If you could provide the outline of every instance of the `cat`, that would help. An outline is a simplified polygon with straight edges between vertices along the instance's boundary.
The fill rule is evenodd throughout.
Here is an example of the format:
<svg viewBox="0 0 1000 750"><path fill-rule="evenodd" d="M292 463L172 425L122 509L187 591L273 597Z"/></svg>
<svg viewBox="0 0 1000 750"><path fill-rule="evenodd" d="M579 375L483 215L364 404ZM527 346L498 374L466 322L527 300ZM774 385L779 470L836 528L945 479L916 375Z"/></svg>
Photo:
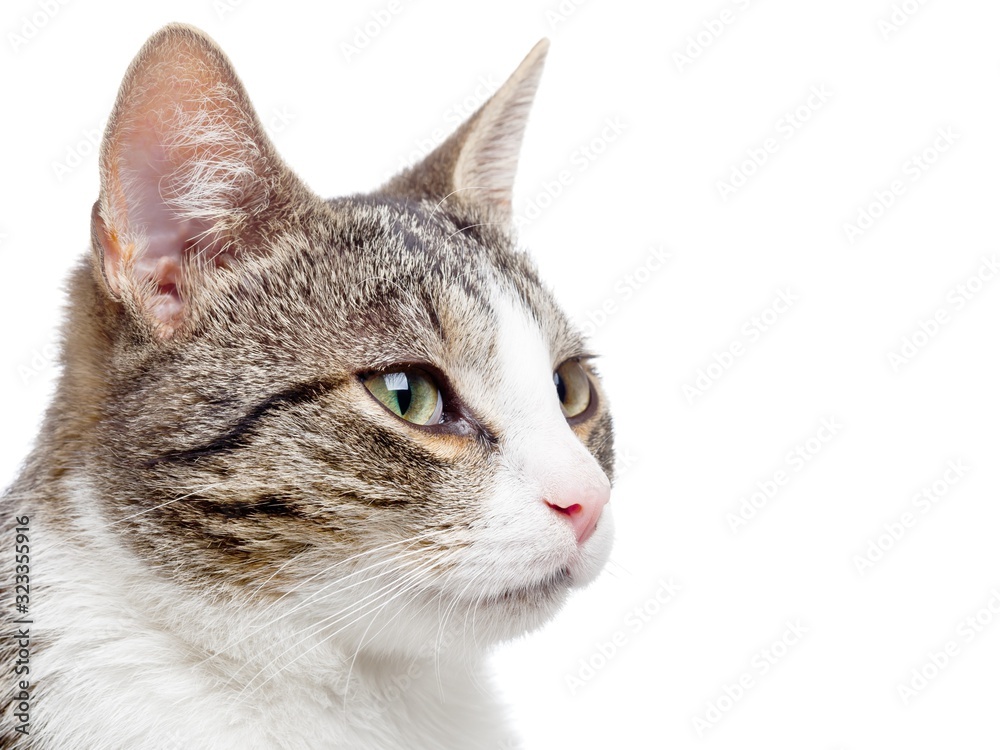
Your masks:
<svg viewBox="0 0 1000 750"><path fill-rule="evenodd" d="M612 419L590 349L555 301L514 237L511 194L522 138L548 46L543 39L491 98L432 153L370 194L327 200L317 197L277 156L227 58L205 34L186 25L169 25L148 39L126 73L100 149L100 194L92 212L91 251L71 274L58 386L33 450L3 500L3 538L25 555L3 554L3 606L15 606L14 576L25 593L15 636L3 639L6 678L0 747L32 750L489 749L518 746L485 665L490 646L537 628L554 616L572 589L593 581L608 558L613 534L609 500L613 463Z"/></svg>

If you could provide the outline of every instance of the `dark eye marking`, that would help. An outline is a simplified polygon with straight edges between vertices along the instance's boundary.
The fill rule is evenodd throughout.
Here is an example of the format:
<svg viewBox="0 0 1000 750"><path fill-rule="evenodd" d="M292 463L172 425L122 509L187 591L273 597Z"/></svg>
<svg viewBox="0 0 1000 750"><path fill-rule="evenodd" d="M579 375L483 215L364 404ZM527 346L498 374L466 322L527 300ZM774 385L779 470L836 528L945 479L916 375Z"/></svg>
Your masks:
<svg viewBox="0 0 1000 750"><path fill-rule="evenodd" d="M187 463L196 461L204 457L226 453L245 446L252 435L258 422L267 414L285 407L312 401L333 390L344 383L344 379L318 379L302 383L296 384L270 396L258 404L235 423L229 430L207 443L195 447L170 451L158 457L145 461L144 466L149 467L164 463Z"/></svg>

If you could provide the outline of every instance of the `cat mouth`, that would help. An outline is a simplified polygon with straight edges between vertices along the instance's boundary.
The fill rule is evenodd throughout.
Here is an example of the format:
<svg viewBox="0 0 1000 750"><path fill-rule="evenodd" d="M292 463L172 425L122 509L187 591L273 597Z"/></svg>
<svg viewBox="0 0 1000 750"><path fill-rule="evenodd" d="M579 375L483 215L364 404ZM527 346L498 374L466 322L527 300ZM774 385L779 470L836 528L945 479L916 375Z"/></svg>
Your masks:
<svg viewBox="0 0 1000 750"><path fill-rule="evenodd" d="M487 604L532 603L546 601L568 588L572 582L572 577L569 569L564 567L555 573L548 576L540 581L524 586L513 587L491 596L484 597L483 601Z"/></svg>
<svg viewBox="0 0 1000 750"><path fill-rule="evenodd" d="M523 585L513 586L489 593L484 593L479 595L467 593L460 597L476 608L496 608L501 609L507 607L529 608L550 605L573 585L573 578L569 568L564 567L540 580ZM448 597L447 593L440 591L435 595Z"/></svg>

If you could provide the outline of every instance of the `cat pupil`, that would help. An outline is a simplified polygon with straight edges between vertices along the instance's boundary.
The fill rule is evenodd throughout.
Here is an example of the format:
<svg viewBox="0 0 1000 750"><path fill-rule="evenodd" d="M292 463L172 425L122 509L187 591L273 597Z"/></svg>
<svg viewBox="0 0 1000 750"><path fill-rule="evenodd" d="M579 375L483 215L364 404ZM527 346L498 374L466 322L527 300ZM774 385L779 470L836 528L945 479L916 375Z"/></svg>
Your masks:
<svg viewBox="0 0 1000 750"><path fill-rule="evenodd" d="M412 398L412 390L408 388L407 389L395 391L400 412L403 416L408 412Z"/></svg>
<svg viewBox="0 0 1000 750"><path fill-rule="evenodd" d="M404 415L408 412L412 399L413 392L406 373L401 372L384 374L384 382L387 389L393 392L396 398L400 415Z"/></svg>
<svg viewBox="0 0 1000 750"><path fill-rule="evenodd" d="M563 404L566 400L566 387L565 382L558 372L554 372L553 377L559 399Z"/></svg>

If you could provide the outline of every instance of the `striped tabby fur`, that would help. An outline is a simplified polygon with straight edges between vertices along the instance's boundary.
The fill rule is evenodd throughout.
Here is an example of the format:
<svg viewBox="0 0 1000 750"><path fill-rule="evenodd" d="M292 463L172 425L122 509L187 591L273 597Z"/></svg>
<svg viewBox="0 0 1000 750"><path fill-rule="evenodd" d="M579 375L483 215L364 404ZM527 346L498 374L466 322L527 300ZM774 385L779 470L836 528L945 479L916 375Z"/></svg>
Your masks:
<svg viewBox="0 0 1000 750"><path fill-rule="evenodd" d="M174 24L149 39L127 73L101 149L102 193L93 211L93 252L71 272L59 385L33 452L3 500L4 540L19 516L30 516L32 561L30 734L20 734L7 678L0 747L33 750L226 750L340 748L497 748L512 740L483 668L484 649L545 623L573 588L594 579L609 551L612 525L605 511L592 537L582 544L542 500L570 481L606 487L612 471L612 424L584 341L564 316L512 235L510 196L521 137L546 50L541 43L490 101L425 161L370 194L323 201L306 188L275 153L229 63L213 42L195 29ZM358 375L417 363L436 376L444 392L448 421L421 429L391 414L367 392ZM561 414L551 375L560 362L576 358L588 369L597 406L586 419L570 424ZM2 556L4 602L11 600L12 559ZM4 665L16 659L12 639L2 640Z"/></svg>

